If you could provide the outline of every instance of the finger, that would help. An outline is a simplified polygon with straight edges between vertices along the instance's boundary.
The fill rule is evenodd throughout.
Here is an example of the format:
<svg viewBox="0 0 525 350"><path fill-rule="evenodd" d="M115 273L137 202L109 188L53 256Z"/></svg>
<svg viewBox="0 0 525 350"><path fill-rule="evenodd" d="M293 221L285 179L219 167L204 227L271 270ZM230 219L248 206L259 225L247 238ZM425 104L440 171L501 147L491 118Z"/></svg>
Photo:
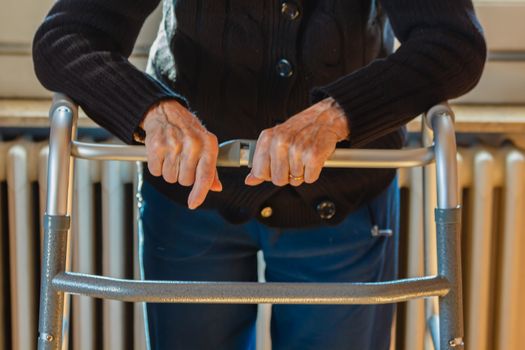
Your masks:
<svg viewBox="0 0 525 350"><path fill-rule="evenodd" d="M201 153L202 145L201 147L202 142L198 139L190 139L184 142L182 150L180 157L179 168L178 181L180 185L185 186L190 186L194 184L195 180L196 168L199 161L199 157Z"/></svg>
<svg viewBox="0 0 525 350"><path fill-rule="evenodd" d="M318 180L325 162L330 156L334 152L336 145L336 140L332 136L333 136L332 132L325 137L315 140L316 142L308 147L306 152L304 152L303 157L303 161L305 165L305 170L304 181L307 183L312 183Z"/></svg>
<svg viewBox="0 0 525 350"><path fill-rule="evenodd" d="M290 164L288 158L288 143L283 141L275 141L272 145L270 156L270 172L272 176L272 183L277 186L283 186L289 183L290 168Z"/></svg>
<svg viewBox="0 0 525 350"><path fill-rule="evenodd" d="M304 182L308 183L312 183L318 180L324 164L324 158L319 154L314 149L304 155L303 156L303 161L305 166L304 175Z"/></svg>
<svg viewBox="0 0 525 350"><path fill-rule="evenodd" d="M178 178L180 157L169 152L164 159L162 170L162 175L165 181L172 184L176 183Z"/></svg>
<svg viewBox="0 0 525 350"><path fill-rule="evenodd" d="M216 170L214 178L212 185L210 189L211 191L218 192L222 191L223 187L218 174L217 170Z"/></svg>
<svg viewBox="0 0 525 350"><path fill-rule="evenodd" d="M188 206L190 209L194 209L202 204L213 183L215 176L215 165L212 157L208 154L204 154L199 160L196 170L196 179L192 189L188 198Z"/></svg>
<svg viewBox="0 0 525 350"><path fill-rule="evenodd" d="M307 165L305 168L304 182L309 184L313 183L319 179L320 174L322 170L322 166L313 166L315 165L309 166Z"/></svg>
<svg viewBox="0 0 525 350"><path fill-rule="evenodd" d="M163 164L167 149L164 136L158 133L156 133L150 136L147 135L145 140L146 148L148 169L151 174L155 176L161 176L162 172Z"/></svg>
<svg viewBox="0 0 525 350"><path fill-rule="evenodd" d="M219 178L217 167L217 162L219 147L218 139L215 135L211 133L207 133L205 137L205 148L207 153L209 153L212 158L213 162L214 175L212 183L210 189L211 191L218 192L222 191L223 187L221 182Z"/></svg>
<svg viewBox="0 0 525 350"><path fill-rule="evenodd" d="M246 178L245 180L245 184L247 185L254 186L258 185L266 181L267 180L256 178L253 174L249 173Z"/></svg>
<svg viewBox="0 0 525 350"><path fill-rule="evenodd" d="M305 169L302 159L302 152L297 145L290 148L289 157L290 175L294 177L302 177L301 179L291 178L289 179L289 183L293 186L297 186L301 185L304 181L304 177Z"/></svg>
<svg viewBox="0 0 525 350"><path fill-rule="evenodd" d="M180 143L173 140L170 143L173 145L170 147L168 152L165 156L162 169L162 175L166 182L171 183L176 183L178 178L180 157L180 153L182 148Z"/></svg>
<svg viewBox="0 0 525 350"><path fill-rule="evenodd" d="M245 184L250 185L256 185L262 182L259 180L267 181L271 181L270 159L269 157L270 135L270 131L266 130L262 131L257 142L255 152L253 157L252 168L250 172L251 176L247 176L245 180Z"/></svg>

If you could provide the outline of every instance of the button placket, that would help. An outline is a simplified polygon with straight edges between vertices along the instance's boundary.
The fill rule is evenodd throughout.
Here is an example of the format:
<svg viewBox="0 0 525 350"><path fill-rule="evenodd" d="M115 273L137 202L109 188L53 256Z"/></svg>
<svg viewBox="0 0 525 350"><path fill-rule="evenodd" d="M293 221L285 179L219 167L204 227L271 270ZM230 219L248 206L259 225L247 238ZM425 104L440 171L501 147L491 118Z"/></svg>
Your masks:
<svg viewBox="0 0 525 350"><path fill-rule="evenodd" d="M281 14L286 20L293 21L297 20L301 14L301 12L299 4L293 1L283 1L281 4ZM276 65L276 69L279 76L283 78L289 78L293 76L294 72L294 68L290 60L284 57L277 61ZM298 24L298 22L292 26L296 27Z"/></svg>

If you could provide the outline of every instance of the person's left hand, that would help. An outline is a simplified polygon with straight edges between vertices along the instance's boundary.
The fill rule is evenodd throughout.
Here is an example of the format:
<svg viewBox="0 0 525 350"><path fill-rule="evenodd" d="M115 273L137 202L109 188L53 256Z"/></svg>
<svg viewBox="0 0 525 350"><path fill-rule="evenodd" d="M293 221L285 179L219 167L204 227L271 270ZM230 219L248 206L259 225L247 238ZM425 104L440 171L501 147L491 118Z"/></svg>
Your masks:
<svg viewBox="0 0 525 350"><path fill-rule="evenodd" d="M339 105L331 98L326 98L290 118L286 122L262 131L257 141L251 171L245 179L245 184L252 186L258 185L265 181L269 181L278 186L283 186L287 184L298 186L304 182L313 184L319 177L324 163L335 150L336 143L348 138L350 132L347 118Z"/></svg>

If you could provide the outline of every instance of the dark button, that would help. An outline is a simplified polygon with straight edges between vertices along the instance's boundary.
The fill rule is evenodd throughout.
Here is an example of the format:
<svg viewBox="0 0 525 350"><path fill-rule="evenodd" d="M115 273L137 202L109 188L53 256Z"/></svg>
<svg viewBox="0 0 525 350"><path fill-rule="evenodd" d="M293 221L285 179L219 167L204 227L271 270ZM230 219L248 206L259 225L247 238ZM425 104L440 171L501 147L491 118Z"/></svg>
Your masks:
<svg viewBox="0 0 525 350"><path fill-rule="evenodd" d="M292 65L289 61L285 59L282 59L277 62L276 68L278 73L281 77L286 77L284 78L291 77L293 74L293 69Z"/></svg>
<svg viewBox="0 0 525 350"><path fill-rule="evenodd" d="M299 8L296 4L287 2L283 2L281 8L281 13L286 17L291 20L295 20L300 14Z"/></svg>
<svg viewBox="0 0 525 350"><path fill-rule="evenodd" d="M319 215L321 219L327 220L331 219L335 214L336 210L335 204L331 201L326 200L319 203L316 208Z"/></svg>

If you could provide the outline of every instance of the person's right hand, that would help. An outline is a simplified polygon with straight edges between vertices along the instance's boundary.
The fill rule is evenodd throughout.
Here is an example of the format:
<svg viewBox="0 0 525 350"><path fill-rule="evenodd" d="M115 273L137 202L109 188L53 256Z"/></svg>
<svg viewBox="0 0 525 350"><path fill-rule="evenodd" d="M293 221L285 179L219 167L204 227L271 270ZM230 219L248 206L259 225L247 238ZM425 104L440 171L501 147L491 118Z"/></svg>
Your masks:
<svg viewBox="0 0 525 350"><path fill-rule="evenodd" d="M218 152L218 141L216 136L205 129L198 118L178 102L174 100L165 100L151 107L146 114L141 125L146 134L145 143L147 154L148 169L153 176L162 176L169 183L178 183L184 186L193 186L188 199L188 208L194 209L203 203L209 190L218 192L222 190L222 185L219 179L216 167Z"/></svg>

